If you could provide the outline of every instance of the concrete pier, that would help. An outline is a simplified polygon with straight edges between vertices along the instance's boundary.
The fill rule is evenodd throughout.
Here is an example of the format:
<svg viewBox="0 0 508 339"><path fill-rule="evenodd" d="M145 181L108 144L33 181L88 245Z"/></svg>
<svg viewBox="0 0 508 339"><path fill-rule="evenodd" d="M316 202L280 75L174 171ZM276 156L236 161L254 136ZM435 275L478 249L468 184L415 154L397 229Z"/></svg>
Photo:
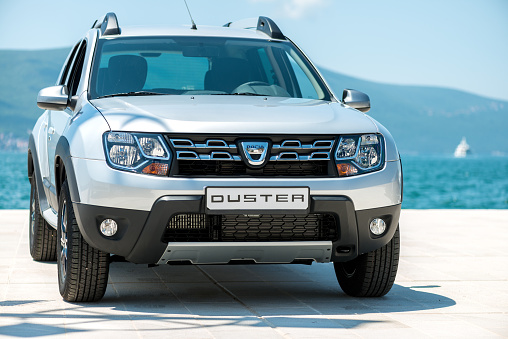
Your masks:
<svg viewBox="0 0 508 339"><path fill-rule="evenodd" d="M371 299L350 298L342 292L336 280L331 264L295 265L203 266L161 266L153 268L127 263L111 263L109 285L104 299L97 303L67 303L59 296L56 264L36 262L30 258L28 246L28 210L0 210L0 337L129 338L362 338L508 338L508 210L403 210L401 218L401 258L398 275L392 291L386 297Z"/></svg>

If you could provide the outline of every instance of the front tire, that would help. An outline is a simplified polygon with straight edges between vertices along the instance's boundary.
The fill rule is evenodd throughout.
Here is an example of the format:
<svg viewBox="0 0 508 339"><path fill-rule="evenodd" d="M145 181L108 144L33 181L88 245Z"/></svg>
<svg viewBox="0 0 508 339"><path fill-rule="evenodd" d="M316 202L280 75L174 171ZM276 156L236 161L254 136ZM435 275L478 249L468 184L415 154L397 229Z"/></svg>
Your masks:
<svg viewBox="0 0 508 339"><path fill-rule="evenodd" d="M47 223L40 212L38 193L36 185L35 178L30 180L31 185L30 204L29 229L29 242L30 254L35 261L55 261L57 252L57 231Z"/></svg>
<svg viewBox="0 0 508 339"><path fill-rule="evenodd" d="M356 297L381 297L388 293L392 287L395 280L398 267L400 248L400 241L399 228L397 227L396 231L391 241L384 246L374 251L360 255L354 260L347 262L338 262L334 263L334 267L337 279L343 291L347 294Z"/></svg>
<svg viewBox="0 0 508 339"><path fill-rule="evenodd" d="M98 301L104 296L107 285L109 269L109 254L91 247L84 239L81 234L74 213L67 182L65 181L62 186L59 202L58 221L57 236L59 240L57 248L57 258L59 289L64 300L72 302L81 302Z"/></svg>

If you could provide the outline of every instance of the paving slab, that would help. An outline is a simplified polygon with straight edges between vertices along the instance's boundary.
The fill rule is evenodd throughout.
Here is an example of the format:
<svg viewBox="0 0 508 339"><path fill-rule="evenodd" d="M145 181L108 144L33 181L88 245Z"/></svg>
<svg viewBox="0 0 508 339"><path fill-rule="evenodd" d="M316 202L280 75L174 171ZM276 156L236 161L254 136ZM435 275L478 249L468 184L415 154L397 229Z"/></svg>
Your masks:
<svg viewBox="0 0 508 339"><path fill-rule="evenodd" d="M28 247L28 210L0 210L0 337L15 338L135 338L377 338L508 338L508 210L403 210L401 217L401 260L395 285L389 294L381 298L352 298L342 292L336 280L331 264L295 265L164 266L150 268L129 263L112 263L107 291L103 300L96 303L64 303L58 292L56 264L35 262L30 257Z"/></svg>

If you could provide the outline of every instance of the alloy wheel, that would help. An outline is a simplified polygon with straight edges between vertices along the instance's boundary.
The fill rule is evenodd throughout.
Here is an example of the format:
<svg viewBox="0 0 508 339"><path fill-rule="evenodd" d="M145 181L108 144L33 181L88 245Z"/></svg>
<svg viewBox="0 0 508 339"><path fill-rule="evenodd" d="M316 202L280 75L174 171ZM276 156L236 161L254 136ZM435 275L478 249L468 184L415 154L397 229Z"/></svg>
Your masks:
<svg viewBox="0 0 508 339"><path fill-rule="evenodd" d="M31 196L30 209L30 226L29 224L30 234L29 238L30 244L30 248L33 248L34 241L35 235L35 227L36 209L35 198L36 192L34 188L32 188Z"/></svg>
<svg viewBox="0 0 508 339"><path fill-rule="evenodd" d="M62 206L62 210L60 224L60 260L59 262L61 275L60 276L62 282L64 282L66 277L67 263L68 236L67 233L67 213L66 202L64 199Z"/></svg>

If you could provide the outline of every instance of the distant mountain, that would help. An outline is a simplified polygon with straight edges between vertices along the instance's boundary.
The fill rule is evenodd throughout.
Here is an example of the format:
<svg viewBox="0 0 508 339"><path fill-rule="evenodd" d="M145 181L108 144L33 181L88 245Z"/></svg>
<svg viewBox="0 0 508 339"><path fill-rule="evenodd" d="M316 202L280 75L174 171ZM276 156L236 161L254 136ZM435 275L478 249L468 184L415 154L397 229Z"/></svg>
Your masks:
<svg viewBox="0 0 508 339"><path fill-rule="evenodd" d="M390 85L366 81L336 73L325 69L320 70L337 96L341 97L343 88L351 88L367 93L371 100L371 110L368 114L388 128L394 137L401 153L421 153L452 154L455 148L461 140L465 136L474 154L508 154L508 142L506 142L506 131L508 127L508 102L483 97L461 91L444 88L416 86Z"/></svg>
<svg viewBox="0 0 508 339"><path fill-rule="evenodd" d="M508 102L483 97L460 91L443 88L393 85L371 82L351 77L325 69L321 69L324 76L339 98L344 88L351 88L365 92L370 96L372 109L369 114L388 128L395 138L401 153L436 153L451 154L464 135L467 140L475 154L486 154L497 153L508 154L508 143L505 136L508 125ZM37 118L43 112L36 105L36 97L39 89L55 84L60 69L70 49L63 49L32 51L0 51L0 143L8 137L26 139L28 131L32 128Z"/></svg>
<svg viewBox="0 0 508 339"><path fill-rule="evenodd" d="M44 87L50 86L55 84L61 68L71 48L63 49L28 51L12 51L0 50L0 141L3 141L0 149L5 148L6 142L10 139L28 139L28 134L38 117L43 111L36 106L37 92Z"/></svg>

